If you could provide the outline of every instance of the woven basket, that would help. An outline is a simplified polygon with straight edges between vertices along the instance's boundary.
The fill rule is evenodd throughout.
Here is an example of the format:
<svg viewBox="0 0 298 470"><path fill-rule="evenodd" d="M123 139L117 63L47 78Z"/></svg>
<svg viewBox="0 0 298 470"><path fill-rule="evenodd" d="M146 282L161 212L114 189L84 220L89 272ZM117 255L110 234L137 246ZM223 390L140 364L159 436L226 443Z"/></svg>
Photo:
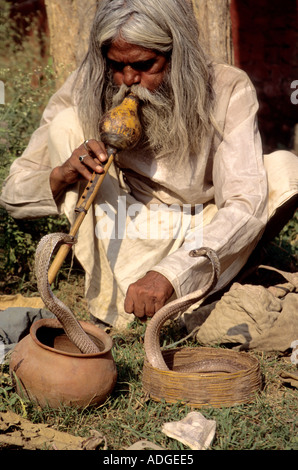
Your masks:
<svg viewBox="0 0 298 470"><path fill-rule="evenodd" d="M164 400L168 403L182 402L198 408L206 406L221 407L226 406L228 407L252 401L261 387L261 375L259 361L247 353L242 353L224 349L204 348L187 348L167 350L162 353L169 370L165 371L152 367L146 359L144 364L142 382L143 388L153 400L158 401ZM206 360L221 361L225 368L226 372L178 372L176 368L180 366Z"/></svg>

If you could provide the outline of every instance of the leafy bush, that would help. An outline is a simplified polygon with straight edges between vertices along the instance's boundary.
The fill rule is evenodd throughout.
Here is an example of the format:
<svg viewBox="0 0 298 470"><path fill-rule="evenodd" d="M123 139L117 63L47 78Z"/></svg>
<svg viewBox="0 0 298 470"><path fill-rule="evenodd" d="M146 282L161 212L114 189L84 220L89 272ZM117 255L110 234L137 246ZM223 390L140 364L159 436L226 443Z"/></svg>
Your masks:
<svg viewBox="0 0 298 470"><path fill-rule="evenodd" d="M27 144L33 131L38 127L42 111L49 97L52 93L54 89L54 80L52 71L50 66L47 66L42 69L40 65L31 72L26 74L20 69L5 68L0 71L0 80L4 83L5 89L5 104L0 106L0 120L1 124L0 133L0 182L2 182L8 173L11 164L13 160L21 155Z"/></svg>
<svg viewBox="0 0 298 470"><path fill-rule="evenodd" d="M13 289L28 281L31 283L33 279L32 272L33 274L34 256L37 244L42 237L48 233L59 231L65 232L69 232L69 224L65 217L47 217L35 220L15 220L2 208L0 208L0 278L2 282L0 282L0 288L5 293L9 293Z"/></svg>
<svg viewBox="0 0 298 470"><path fill-rule="evenodd" d="M9 3L4 0L0 0L1 21L0 28L1 59L5 65L0 71L0 80L4 83L5 95L5 103L0 105L0 186L8 174L11 163L22 154L27 145L33 131L38 127L42 112L49 98L55 90L55 76L51 63L51 59L43 58L40 54L36 28L33 21L30 25L31 36L17 38L18 33L9 17ZM0 207L0 286L6 293L10 293L9 289L12 279L18 279L14 288L18 288L18 282L30 281L35 249L40 238L47 233L58 231L68 231L68 221L63 217L50 217L32 221L18 221L9 216L4 209Z"/></svg>

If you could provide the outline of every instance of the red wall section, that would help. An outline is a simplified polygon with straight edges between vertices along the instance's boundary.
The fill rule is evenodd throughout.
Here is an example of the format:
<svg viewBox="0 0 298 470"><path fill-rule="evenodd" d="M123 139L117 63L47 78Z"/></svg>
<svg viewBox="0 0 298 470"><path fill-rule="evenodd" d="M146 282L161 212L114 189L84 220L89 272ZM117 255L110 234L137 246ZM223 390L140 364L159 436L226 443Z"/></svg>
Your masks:
<svg viewBox="0 0 298 470"><path fill-rule="evenodd" d="M232 29L235 58L235 65L246 71L254 84L256 88L260 104L259 116L259 124L265 152L269 152L278 148L292 148L294 136L294 127L298 120L298 104L291 103L291 96L294 90L291 86L292 81L298 80L298 34L297 30L298 20L298 0L235 0L231 0L231 9Z"/></svg>

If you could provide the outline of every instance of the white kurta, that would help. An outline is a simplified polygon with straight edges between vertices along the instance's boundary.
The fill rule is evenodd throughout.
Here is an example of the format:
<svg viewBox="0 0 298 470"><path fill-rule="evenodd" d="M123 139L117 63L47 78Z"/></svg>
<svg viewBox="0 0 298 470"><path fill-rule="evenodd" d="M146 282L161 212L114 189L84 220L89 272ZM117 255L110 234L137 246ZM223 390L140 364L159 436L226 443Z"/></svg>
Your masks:
<svg viewBox="0 0 298 470"><path fill-rule="evenodd" d="M202 246L213 248L219 255L222 271L217 290L229 283L245 263L260 237L268 219L279 205L297 193L297 158L289 152L277 152L266 157L266 168L273 177L273 183L269 180L270 203L268 207L267 173L264 166L261 141L256 120L258 105L254 88L244 72L227 65L215 65L215 92L216 96L215 119L222 132L221 138L214 133L201 149L187 161L171 166L162 159L157 160L151 155L140 154L137 149L119 153L115 167L111 168L93 204L80 228L75 253L86 272L86 296L91 314L117 327L125 326L134 317L125 313L123 305L127 287L150 270L158 271L171 282L178 297L201 287L207 282L210 266L204 258L192 258L188 256L188 250ZM73 80L72 75L60 90L53 96L44 112L39 129L34 133L24 154L14 162L4 186L0 202L15 218L28 218L65 213L72 223L75 216L74 209L83 186L77 185L69 189L62 201L53 200L48 178L52 168L63 163L87 137L83 134L71 96L71 87Z"/></svg>

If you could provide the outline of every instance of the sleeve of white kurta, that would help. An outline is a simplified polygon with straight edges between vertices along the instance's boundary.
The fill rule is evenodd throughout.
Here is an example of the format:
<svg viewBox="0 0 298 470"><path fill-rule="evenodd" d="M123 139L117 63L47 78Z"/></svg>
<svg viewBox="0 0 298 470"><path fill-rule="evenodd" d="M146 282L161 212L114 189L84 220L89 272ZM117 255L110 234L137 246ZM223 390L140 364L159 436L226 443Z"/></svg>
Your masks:
<svg viewBox="0 0 298 470"><path fill-rule="evenodd" d="M211 222L203 226L202 236L197 238L201 240L201 246L209 247L216 251L219 257L221 266L221 274L216 290L220 289L230 282L244 265L260 237L267 221L267 178L263 163L262 147L256 119L258 104L255 91L248 78L243 82L242 74L242 84L235 85L229 100L223 132L223 138L216 151L213 164L213 173L214 197L217 211ZM203 257L193 258L188 255L190 243L186 241L179 249L165 258L152 269L164 275L172 284L178 298L204 286L211 272L210 263Z"/></svg>
<svg viewBox="0 0 298 470"><path fill-rule="evenodd" d="M72 105L71 91L74 75L73 73L66 81L64 85L53 95L44 111L41 119L40 126L32 135L28 145L22 156L16 159L11 166L9 174L4 183L0 199L0 203L13 217L18 219L33 218L58 214L58 209L51 192L49 177L52 170L50 162L48 147L48 138L49 126L56 115L61 111Z"/></svg>

